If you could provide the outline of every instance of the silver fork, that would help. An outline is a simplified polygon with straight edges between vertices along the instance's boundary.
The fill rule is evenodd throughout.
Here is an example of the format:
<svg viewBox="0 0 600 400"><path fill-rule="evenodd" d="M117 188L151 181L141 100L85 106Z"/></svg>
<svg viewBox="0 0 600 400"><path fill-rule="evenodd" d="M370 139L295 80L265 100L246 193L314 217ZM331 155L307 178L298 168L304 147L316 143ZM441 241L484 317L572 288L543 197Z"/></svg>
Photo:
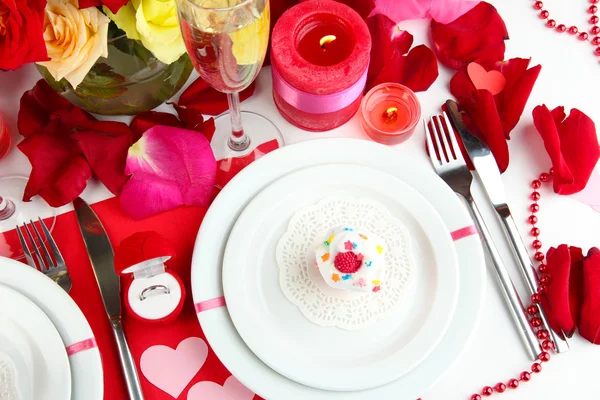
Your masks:
<svg viewBox="0 0 600 400"><path fill-rule="evenodd" d="M30 243L33 248L33 255L25 238L19 226L17 226L17 232L28 264L32 267L39 270L58 284L63 289L68 293L71 290L72 284L65 262L49 230L41 218L37 218L52 253L54 260L51 256L45 244L43 239L32 220L30 224L24 223L23 228ZM34 234L39 244L37 246ZM35 255L35 261L33 256Z"/></svg>
<svg viewBox="0 0 600 400"><path fill-rule="evenodd" d="M521 300L488 230L478 207L471 194L472 175L464 159L447 115L444 112L442 116L433 116L430 120L430 125L424 120L427 146L431 161L436 172L450 187L453 191L465 200L472 217L482 237L482 241L492 261L496 277L524 344L531 358L536 361L542 351L536 336L530 324Z"/></svg>

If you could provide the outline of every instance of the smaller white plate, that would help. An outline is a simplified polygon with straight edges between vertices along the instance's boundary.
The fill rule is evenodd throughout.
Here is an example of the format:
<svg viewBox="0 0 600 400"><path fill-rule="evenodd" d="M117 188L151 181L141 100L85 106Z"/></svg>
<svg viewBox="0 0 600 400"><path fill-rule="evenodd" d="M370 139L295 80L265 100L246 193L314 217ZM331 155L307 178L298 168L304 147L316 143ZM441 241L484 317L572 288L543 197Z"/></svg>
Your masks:
<svg viewBox="0 0 600 400"><path fill-rule="evenodd" d="M25 332L10 319L0 315L0 352L7 356L14 367L14 371L16 374L15 381L10 390L16 390L21 400L29 400L33 399L33 378L34 360L32 351Z"/></svg>
<svg viewBox="0 0 600 400"><path fill-rule="evenodd" d="M58 331L66 347L89 340L94 340L94 335L84 315L72 298L52 280L40 272L22 263L0 256L0 284L17 291L29 299L47 315ZM84 351L78 352L69 357L71 372L72 394L71 400L102 400L104 396L104 382L101 358L97 346Z"/></svg>
<svg viewBox="0 0 600 400"><path fill-rule="evenodd" d="M272 184L252 200L234 226L226 248L223 266L223 284L226 301L235 327L250 349L266 364L288 378L311 387L333 391L355 391L373 388L394 381L412 370L433 351L444 335L454 314L459 290L459 278L457 256L450 234L439 215L424 197L397 177L371 168L348 164L337 164L307 168L285 176ZM308 321L284 295L279 285L279 271L275 257L275 249L291 218L298 210L315 204L324 198L340 195L374 200L385 206L395 218L403 222L410 233L412 251L415 261L413 286L401 306L387 317L360 331L349 331L333 327L320 327Z"/></svg>
<svg viewBox="0 0 600 400"><path fill-rule="evenodd" d="M69 400L71 396L71 375L69 363L64 344L60 335L48 317L30 300L18 292L0 284L0 304L11 305L0 308L0 318L8 319L22 330L24 338L28 342L33 360L33 370L31 374L33 393L32 399L39 400Z"/></svg>

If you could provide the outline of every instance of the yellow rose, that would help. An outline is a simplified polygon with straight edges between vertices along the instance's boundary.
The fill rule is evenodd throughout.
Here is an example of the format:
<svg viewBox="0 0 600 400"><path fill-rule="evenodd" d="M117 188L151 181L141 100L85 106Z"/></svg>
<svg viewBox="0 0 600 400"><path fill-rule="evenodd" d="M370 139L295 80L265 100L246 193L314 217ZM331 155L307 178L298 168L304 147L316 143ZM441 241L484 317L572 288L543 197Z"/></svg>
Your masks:
<svg viewBox="0 0 600 400"><path fill-rule="evenodd" d="M178 22L175 0L132 0L113 15L105 6L105 12L130 39L141 40L144 46L149 50L161 61L166 64L170 64L180 58L185 52L185 45L181 33Z"/></svg>
<svg viewBox="0 0 600 400"><path fill-rule="evenodd" d="M110 20L96 8L88 8L79 10L78 0L48 0L45 10L45 16L43 28L43 35L50 60L38 63L47 68L54 79L58 81L64 78L75 88L79 85L95 63L101 57L108 57L107 37Z"/></svg>

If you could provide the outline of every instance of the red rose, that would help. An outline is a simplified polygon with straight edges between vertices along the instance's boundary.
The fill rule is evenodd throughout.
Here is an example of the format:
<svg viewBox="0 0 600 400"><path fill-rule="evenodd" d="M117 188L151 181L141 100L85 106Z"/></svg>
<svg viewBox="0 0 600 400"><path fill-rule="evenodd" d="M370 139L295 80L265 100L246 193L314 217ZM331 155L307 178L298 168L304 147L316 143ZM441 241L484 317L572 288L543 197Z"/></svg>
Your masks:
<svg viewBox="0 0 600 400"><path fill-rule="evenodd" d="M123 6L129 2L129 0L80 0L79 5L81 9L92 7L106 6L111 12L116 13Z"/></svg>
<svg viewBox="0 0 600 400"><path fill-rule="evenodd" d="M14 70L29 62L44 61L48 59L46 47L43 35L43 31L44 11L47 0L0 0L0 70Z"/></svg>

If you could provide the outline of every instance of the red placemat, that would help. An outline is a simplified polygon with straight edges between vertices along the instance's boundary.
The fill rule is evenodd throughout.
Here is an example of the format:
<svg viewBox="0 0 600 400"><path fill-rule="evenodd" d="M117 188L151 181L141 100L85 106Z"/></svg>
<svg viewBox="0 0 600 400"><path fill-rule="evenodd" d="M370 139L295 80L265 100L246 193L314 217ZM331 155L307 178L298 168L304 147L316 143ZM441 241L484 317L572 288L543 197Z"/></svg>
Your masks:
<svg viewBox="0 0 600 400"><path fill-rule="evenodd" d="M162 345L175 349L179 343L192 336L206 341L195 314L190 283L191 259L196 236L207 209L198 207L183 207L139 221L132 220L120 208L118 199L114 198L93 205L108 234L114 249L124 239L134 233L142 231L156 231L170 241L176 252L176 258L168 262L169 267L180 276L188 292L183 310L177 320L167 325L157 325L141 322L128 315L123 306L123 321L126 334L140 377L145 398L149 400L216 400L221 399L244 400L259 399L237 383L210 348L205 362L176 398L151 383L140 371L140 359L144 351L153 346ZM53 235L68 267L73 284L70 294L85 315L95 335L102 359L104 374L104 399L109 400L129 399L121 369L117 349L96 282L79 229L74 211L57 217ZM225 390L216 385L225 385ZM176 376L181 377L187 370Z"/></svg>

